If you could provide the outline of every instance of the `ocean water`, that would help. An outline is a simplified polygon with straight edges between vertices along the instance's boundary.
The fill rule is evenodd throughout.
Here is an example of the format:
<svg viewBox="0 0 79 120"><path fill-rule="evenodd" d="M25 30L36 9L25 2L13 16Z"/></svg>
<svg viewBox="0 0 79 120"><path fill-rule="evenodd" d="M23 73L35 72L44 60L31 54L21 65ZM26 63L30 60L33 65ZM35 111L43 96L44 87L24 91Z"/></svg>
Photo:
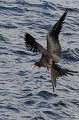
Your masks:
<svg viewBox="0 0 79 120"><path fill-rule="evenodd" d="M79 73L72 76L66 76L58 78L55 93L53 93L51 80L50 75L46 69L44 68L40 68L42 69L35 68L32 70L30 69L36 60L37 62L41 56L41 54L36 54L31 52L26 49L24 41L24 37L26 32L27 32L37 39L37 41L45 47L46 47L46 34L49 29L54 25L64 12L67 7L68 9L68 13L64 23L63 27L59 36L59 40L62 48L62 57L59 64L63 67L73 70L79 71L79 0L24 0L0 0L0 120L79 120Z"/></svg>

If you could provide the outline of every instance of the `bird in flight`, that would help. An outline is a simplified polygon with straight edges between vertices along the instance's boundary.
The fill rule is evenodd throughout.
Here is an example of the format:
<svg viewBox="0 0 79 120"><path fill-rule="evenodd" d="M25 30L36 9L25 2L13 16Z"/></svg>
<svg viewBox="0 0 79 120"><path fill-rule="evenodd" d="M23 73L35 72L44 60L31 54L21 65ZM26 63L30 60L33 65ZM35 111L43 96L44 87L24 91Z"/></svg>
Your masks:
<svg viewBox="0 0 79 120"><path fill-rule="evenodd" d="M25 35L25 43L27 50L29 50L33 52L37 52L36 53L38 52L42 54L42 55L39 61L37 63L36 61L33 67L37 66L40 67L46 67L48 71L49 69L51 72L51 77L52 81L53 91L55 91L56 84L56 80L59 76L68 75L66 74L73 75L73 73L77 72L76 71L72 71L64 68L62 68L57 64L59 61L61 57L61 47L59 41L59 34L62 28L65 18L67 14L68 10L66 9L65 11L58 21L48 32L46 36L47 40L47 49L46 49L35 40L36 39L29 34L27 32Z"/></svg>

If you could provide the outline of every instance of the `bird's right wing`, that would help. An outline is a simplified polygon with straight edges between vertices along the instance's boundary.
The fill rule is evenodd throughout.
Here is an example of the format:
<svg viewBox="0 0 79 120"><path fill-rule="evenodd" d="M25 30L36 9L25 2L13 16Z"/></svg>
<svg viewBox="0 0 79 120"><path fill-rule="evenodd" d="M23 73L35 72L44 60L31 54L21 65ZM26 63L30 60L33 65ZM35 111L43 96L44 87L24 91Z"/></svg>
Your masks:
<svg viewBox="0 0 79 120"><path fill-rule="evenodd" d="M43 53L41 54L47 55L48 53L46 49L37 42L34 40L36 39L29 34L27 32L25 35L25 40L24 38L26 47L29 51L37 52L35 53L39 52Z"/></svg>

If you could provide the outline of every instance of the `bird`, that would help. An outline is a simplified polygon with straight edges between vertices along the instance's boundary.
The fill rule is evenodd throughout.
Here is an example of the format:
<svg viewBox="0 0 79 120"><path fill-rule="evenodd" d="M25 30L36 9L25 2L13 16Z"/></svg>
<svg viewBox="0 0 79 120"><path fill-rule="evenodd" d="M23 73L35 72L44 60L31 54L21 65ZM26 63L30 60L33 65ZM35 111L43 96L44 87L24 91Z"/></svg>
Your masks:
<svg viewBox="0 0 79 120"><path fill-rule="evenodd" d="M53 91L55 91L56 86L56 82L57 78L64 75L67 76L68 74L70 75L74 75L72 74L77 72L75 71L73 71L65 68L61 68L58 64L61 57L61 46L59 40L59 33L60 33L63 26L64 21L68 12L68 9L66 9L63 14L59 19L54 25L54 26L49 29L46 35L47 43L47 49L45 48L36 41L36 38L35 38L31 35L29 33L25 33L25 39L24 37L25 43L25 47L26 45L27 50L37 53L38 52L42 54L42 55L39 61L35 62L34 66L31 68L35 68L33 67L38 66L40 69L40 67L44 67L47 68L48 72L50 69L51 75L52 84L53 88Z"/></svg>

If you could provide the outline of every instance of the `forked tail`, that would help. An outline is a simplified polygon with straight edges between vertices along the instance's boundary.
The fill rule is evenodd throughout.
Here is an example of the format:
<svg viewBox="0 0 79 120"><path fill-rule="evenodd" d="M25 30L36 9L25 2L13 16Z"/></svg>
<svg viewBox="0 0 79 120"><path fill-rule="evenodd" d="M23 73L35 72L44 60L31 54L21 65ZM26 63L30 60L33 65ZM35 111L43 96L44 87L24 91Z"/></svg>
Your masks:
<svg viewBox="0 0 79 120"><path fill-rule="evenodd" d="M74 73L79 73L77 71L67 70L69 69L62 68L58 65L57 64L53 64L51 71L51 76L53 88L53 91L55 91L56 83L56 79L61 76L65 75L66 77L69 73L69 75L74 75Z"/></svg>

